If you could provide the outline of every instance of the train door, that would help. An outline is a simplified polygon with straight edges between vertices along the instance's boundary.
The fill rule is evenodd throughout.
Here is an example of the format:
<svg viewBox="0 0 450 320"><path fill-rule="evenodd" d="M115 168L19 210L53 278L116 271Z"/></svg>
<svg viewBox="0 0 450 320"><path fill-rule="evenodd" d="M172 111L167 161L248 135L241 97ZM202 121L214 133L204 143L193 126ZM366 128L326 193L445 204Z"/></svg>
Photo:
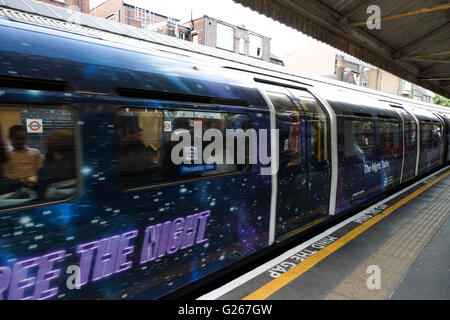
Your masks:
<svg viewBox="0 0 450 320"><path fill-rule="evenodd" d="M382 192L394 186L399 184L402 176L403 154L402 128L400 118L389 115L378 115L377 123L378 133L377 137L378 139L378 148L377 148L379 160L381 164L381 168L380 172L381 174L380 181Z"/></svg>
<svg viewBox="0 0 450 320"><path fill-rule="evenodd" d="M312 94L306 91L289 89L296 98L297 98L305 113L306 123L306 151L308 175L307 196L306 198L307 210L305 217L308 222L313 221L317 222L322 220L328 215L329 210L331 179L331 151L330 120L323 108Z"/></svg>
<svg viewBox="0 0 450 320"><path fill-rule="evenodd" d="M415 176L417 157L417 125L414 119L410 114L403 110L402 109L403 125L404 153L404 160L402 182L407 181L411 179Z"/></svg>
<svg viewBox="0 0 450 320"><path fill-rule="evenodd" d="M423 173L428 169L429 165L428 161L430 158L429 154L431 150L431 144L432 146L431 139L431 122L420 121L420 153L419 170L419 174Z"/></svg>
<svg viewBox="0 0 450 320"><path fill-rule="evenodd" d="M433 168L439 166L443 164L444 142L444 130L442 121L438 118L438 121L434 121L432 127L432 137L433 159L432 166Z"/></svg>
<svg viewBox="0 0 450 320"><path fill-rule="evenodd" d="M382 165L376 151L376 132L375 119L371 113L349 112L338 117L339 138L338 141L339 165L339 175L337 195L337 205L336 209L337 213L341 212L353 206L358 205L379 193L380 170Z"/></svg>
<svg viewBox="0 0 450 320"><path fill-rule="evenodd" d="M276 126L279 131L279 164L277 194L277 205L275 229L275 239L282 239L287 237L293 232L304 224L307 208L305 204L307 189L307 171L305 159L305 117L300 107L294 101L287 90L276 86L266 85L263 87L266 92L276 111Z"/></svg>
<svg viewBox="0 0 450 320"><path fill-rule="evenodd" d="M446 142L446 137L448 130L449 129L446 121L444 117L437 113L435 113L435 114L441 123L441 128L437 128L436 131L436 140L440 140L441 144L441 154L440 165L444 164L446 162L447 152L448 154Z"/></svg>
<svg viewBox="0 0 450 320"><path fill-rule="evenodd" d="M444 116L444 118L447 124L447 161L450 161L450 117L448 116Z"/></svg>
<svg viewBox="0 0 450 320"><path fill-rule="evenodd" d="M425 120L420 121L421 133L420 152L420 156L419 173L424 173L436 167L440 164L442 137L442 126L439 122L435 121Z"/></svg>

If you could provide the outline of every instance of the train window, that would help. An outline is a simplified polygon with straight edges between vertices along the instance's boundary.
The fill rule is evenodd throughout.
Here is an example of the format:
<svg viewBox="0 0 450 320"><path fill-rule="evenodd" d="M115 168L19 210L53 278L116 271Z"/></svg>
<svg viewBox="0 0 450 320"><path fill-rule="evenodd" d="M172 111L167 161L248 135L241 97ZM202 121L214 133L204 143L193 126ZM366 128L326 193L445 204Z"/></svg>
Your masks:
<svg viewBox="0 0 450 320"><path fill-rule="evenodd" d="M249 137L244 137L246 145L244 154L239 153L235 143L229 143L226 130L230 129L234 132L247 132L251 127L250 119L245 115L241 114L172 110L126 108L119 111L117 128L119 145L119 162L121 183L124 189L133 189L155 185L180 182L211 176L242 172L250 170L249 157ZM206 135L211 135L210 140L204 143Z"/></svg>
<svg viewBox="0 0 450 320"><path fill-rule="evenodd" d="M325 113L317 101L313 98L301 97L300 99L302 103L305 112L309 120L310 131L311 149L311 160L317 162L328 161L328 153L327 118Z"/></svg>
<svg viewBox="0 0 450 320"><path fill-rule="evenodd" d="M45 203L72 199L75 195L79 186L77 179L77 158L75 133L76 127L76 114L67 106L56 107L0 106L0 210L40 204Z"/></svg>
<svg viewBox="0 0 450 320"><path fill-rule="evenodd" d="M450 160L450 117L448 116L446 116L446 118L448 126L447 129L448 127L447 134L447 146L448 144L447 152L448 150L447 155L447 160Z"/></svg>
<svg viewBox="0 0 450 320"><path fill-rule="evenodd" d="M413 121L405 121L405 143L406 151L409 152L414 152L416 151L417 143L417 126L415 122Z"/></svg>
<svg viewBox="0 0 450 320"><path fill-rule="evenodd" d="M402 152L400 131L400 124L396 122L379 120L378 125L380 130L380 134L382 143L382 150L383 154L400 155Z"/></svg>
<svg viewBox="0 0 450 320"><path fill-rule="evenodd" d="M432 133L433 145L434 147L439 146L441 146L443 138L443 136L442 129L440 124L433 124L432 127Z"/></svg>
<svg viewBox="0 0 450 320"><path fill-rule="evenodd" d="M301 122L299 109L293 101L285 94L271 92L267 92L269 98L274 106L277 113L277 122L279 130L280 166L293 166L301 163Z"/></svg>
<svg viewBox="0 0 450 320"><path fill-rule="evenodd" d="M375 149L375 126L374 122L370 120L357 119L353 119L345 118L345 156L347 157L368 155L373 153Z"/></svg>
<svg viewBox="0 0 450 320"><path fill-rule="evenodd" d="M297 107L293 101L285 94L272 92L267 92L268 95L271 101L274 106L277 113L282 115L299 117L299 111Z"/></svg>
<svg viewBox="0 0 450 320"><path fill-rule="evenodd" d="M421 149L422 151L431 149L432 148L432 144L433 142L431 138L432 138L432 124L429 122L421 122L421 145L420 143Z"/></svg>

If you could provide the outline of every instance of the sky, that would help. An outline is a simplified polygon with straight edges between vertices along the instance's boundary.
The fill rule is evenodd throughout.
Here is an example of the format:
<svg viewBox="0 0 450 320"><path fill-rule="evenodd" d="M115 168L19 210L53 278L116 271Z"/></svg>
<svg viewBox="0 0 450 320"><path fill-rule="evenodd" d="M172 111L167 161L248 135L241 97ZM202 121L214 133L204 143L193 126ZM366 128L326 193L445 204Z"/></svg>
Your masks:
<svg viewBox="0 0 450 320"><path fill-rule="evenodd" d="M271 38L271 52L280 58L285 59L288 55L301 50L313 43L318 43L316 40L293 29L255 12L236 3L231 0L125 0L125 2L135 6L145 8L153 12L181 20L182 24L191 20L191 12L194 19L207 15L214 18L236 25L244 25L249 30ZM105 0L91 0L91 7L94 7Z"/></svg>

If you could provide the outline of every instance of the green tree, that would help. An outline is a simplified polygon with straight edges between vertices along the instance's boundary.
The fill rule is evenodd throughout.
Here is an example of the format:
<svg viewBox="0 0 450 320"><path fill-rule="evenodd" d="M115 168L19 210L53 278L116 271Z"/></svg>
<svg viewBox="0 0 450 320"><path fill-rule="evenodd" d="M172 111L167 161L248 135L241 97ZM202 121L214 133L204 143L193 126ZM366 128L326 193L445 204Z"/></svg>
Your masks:
<svg viewBox="0 0 450 320"><path fill-rule="evenodd" d="M433 98L433 102L436 104L445 106L450 107L450 99L444 97L439 95L437 95Z"/></svg>

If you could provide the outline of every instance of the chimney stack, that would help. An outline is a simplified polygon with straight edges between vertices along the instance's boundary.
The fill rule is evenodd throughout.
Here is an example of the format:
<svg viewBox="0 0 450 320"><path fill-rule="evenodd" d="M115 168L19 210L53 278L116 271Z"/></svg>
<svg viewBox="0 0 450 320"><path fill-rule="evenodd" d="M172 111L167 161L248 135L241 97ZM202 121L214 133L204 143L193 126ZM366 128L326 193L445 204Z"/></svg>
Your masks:
<svg viewBox="0 0 450 320"><path fill-rule="evenodd" d="M90 12L90 0L79 0L80 11L84 13L89 14Z"/></svg>
<svg viewBox="0 0 450 320"><path fill-rule="evenodd" d="M337 66L336 79L342 81L343 81L344 75L345 62L343 56L339 55L337 57Z"/></svg>

